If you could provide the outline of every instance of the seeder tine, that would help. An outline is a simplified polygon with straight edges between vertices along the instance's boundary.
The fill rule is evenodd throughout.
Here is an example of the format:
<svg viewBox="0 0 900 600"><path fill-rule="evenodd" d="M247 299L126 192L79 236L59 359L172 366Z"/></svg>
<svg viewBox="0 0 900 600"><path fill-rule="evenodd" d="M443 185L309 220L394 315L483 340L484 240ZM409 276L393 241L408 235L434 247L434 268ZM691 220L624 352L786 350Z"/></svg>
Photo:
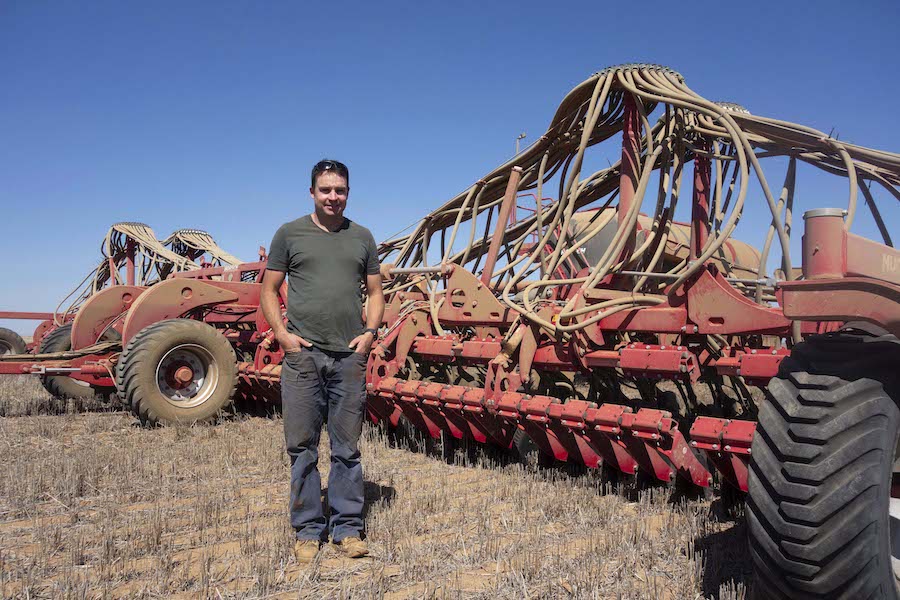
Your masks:
<svg viewBox="0 0 900 600"><path fill-rule="evenodd" d="M473 388L469 388L462 394L462 410L466 413L478 415L482 414L484 411L485 393L483 389Z"/></svg>
<svg viewBox="0 0 900 600"><path fill-rule="evenodd" d="M394 390L401 409L406 417L417 429L435 439L440 439L443 419L439 413L427 411L427 407L423 405L423 399L420 391L428 385L418 381L407 381L401 380L395 386Z"/></svg>
<svg viewBox="0 0 900 600"><path fill-rule="evenodd" d="M523 394L515 392L504 392L494 406L496 414L502 417L513 424L516 424L519 420L521 408L523 401L527 401L527 397Z"/></svg>
<svg viewBox="0 0 900 600"><path fill-rule="evenodd" d="M474 428L466 419L462 412L463 404L463 396L467 390L464 386L444 385L438 399L441 404L441 411L447 421L450 433L455 439L461 439L468 436L483 444L485 440L478 430Z"/></svg>
<svg viewBox="0 0 900 600"><path fill-rule="evenodd" d="M462 403L460 414L468 424L470 433L475 440L484 443L489 441L495 445L504 448L508 448L516 428L514 424L510 425L505 418L497 415L496 408L493 400L488 400L485 390L481 388L462 388L466 390L459 396L453 394L454 402L458 396Z"/></svg>
<svg viewBox="0 0 900 600"><path fill-rule="evenodd" d="M419 388L419 394L422 399L422 404L431 407L441 407L441 396L445 386L440 383L426 383Z"/></svg>
<svg viewBox="0 0 900 600"><path fill-rule="evenodd" d="M428 415L422 410L414 406L405 405L403 411L408 420L419 430L434 439L440 439L441 435L441 427Z"/></svg>
<svg viewBox="0 0 900 600"><path fill-rule="evenodd" d="M576 456L589 468L599 468L603 460L602 456L590 443L589 438L581 432L575 432L563 426L557 425L552 427L562 445L566 447L569 456Z"/></svg>
<svg viewBox="0 0 900 600"><path fill-rule="evenodd" d="M701 487L708 487L712 482L712 476L695 455L668 412L654 409L643 408L635 414L624 414L621 420L622 430L631 435L625 435L625 444L630 453L644 471L665 482L673 480L677 474L687 481Z"/></svg>
<svg viewBox="0 0 900 600"><path fill-rule="evenodd" d="M597 407L594 403L578 400L571 400L563 404L556 406L551 406L551 416L558 418L561 424L573 430L582 431L588 426L585 420L588 409Z"/></svg>
<svg viewBox="0 0 900 600"><path fill-rule="evenodd" d="M594 403L578 400L571 400L563 404L550 404L548 414L551 419L551 427L560 441L566 448L570 456L577 456L589 468L598 468L602 462L602 455L591 446L589 437L584 433L588 427L585 418L588 409L594 407Z"/></svg>
<svg viewBox="0 0 900 600"><path fill-rule="evenodd" d="M743 492L748 492L748 468L753 437L755 433L756 423L750 421L709 417L700 417L696 419L690 430L691 446L706 452L710 460L728 483Z"/></svg>
<svg viewBox="0 0 900 600"><path fill-rule="evenodd" d="M550 406L555 403L558 404L560 400L547 396L532 396L523 407L524 416L527 421L543 424L549 423L550 419L549 414Z"/></svg>
<svg viewBox="0 0 900 600"><path fill-rule="evenodd" d="M588 426L584 433L590 441L591 447L602 457L605 464L621 472L632 475L637 471L637 462L629 453L621 435L621 427L619 421L622 415L630 413L631 409L625 406L605 403L598 408L589 408L585 414L585 421Z"/></svg>
<svg viewBox="0 0 900 600"><path fill-rule="evenodd" d="M395 388L402 380L392 377L386 377L381 379L377 386L377 394L381 397L390 400L396 399Z"/></svg>
<svg viewBox="0 0 900 600"><path fill-rule="evenodd" d="M553 456L556 460L563 461L569 460L570 450L559 436L565 433L550 426L552 421L550 415L551 406L559 405L559 399L540 395L521 399L516 407L519 415L518 421L527 434L541 449L544 453ZM512 402L507 402L504 406L505 411L512 408ZM513 398L509 393L503 395L509 399Z"/></svg>
<svg viewBox="0 0 900 600"><path fill-rule="evenodd" d="M443 390L440 397L443 407L447 411L461 411L463 408L463 396L468 389L462 386L446 385Z"/></svg>
<svg viewBox="0 0 900 600"><path fill-rule="evenodd" d="M521 424L525 432L544 453L555 458L557 460L564 462L569 459L569 452L557 435L556 431L548 427L544 424L533 420L523 420Z"/></svg>

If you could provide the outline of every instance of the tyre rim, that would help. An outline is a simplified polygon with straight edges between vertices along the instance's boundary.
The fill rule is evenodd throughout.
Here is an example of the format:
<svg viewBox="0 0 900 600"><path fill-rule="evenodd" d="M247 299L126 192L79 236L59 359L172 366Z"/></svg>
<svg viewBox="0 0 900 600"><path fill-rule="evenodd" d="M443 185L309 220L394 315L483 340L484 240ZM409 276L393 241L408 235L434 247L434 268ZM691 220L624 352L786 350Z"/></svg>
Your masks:
<svg viewBox="0 0 900 600"><path fill-rule="evenodd" d="M156 383L161 394L171 405L182 408L189 408L202 404L213 394L218 378L218 367L211 353L200 345L184 344L173 348L164 355L156 370Z"/></svg>
<svg viewBox="0 0 900 600"><path fill-rule="evenodd" d="M5 341L0 340L0 355L10 355L15 353L12 345Z"/></svg>

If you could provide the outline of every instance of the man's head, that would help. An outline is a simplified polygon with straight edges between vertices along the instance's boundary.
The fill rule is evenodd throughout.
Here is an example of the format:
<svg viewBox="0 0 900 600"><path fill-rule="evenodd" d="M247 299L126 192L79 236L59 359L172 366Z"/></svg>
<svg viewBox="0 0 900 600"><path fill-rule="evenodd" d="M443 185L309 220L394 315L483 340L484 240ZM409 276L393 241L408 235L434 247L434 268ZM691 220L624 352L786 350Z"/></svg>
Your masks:
<svg viewBox="0 0 900 600"><path fill-rule="evenodd" d="M349 170L343 163L332 160L321 160L312 168L310 193L315 205L316 212L327 217L340 217L345 209L349 191Z"/></svg>

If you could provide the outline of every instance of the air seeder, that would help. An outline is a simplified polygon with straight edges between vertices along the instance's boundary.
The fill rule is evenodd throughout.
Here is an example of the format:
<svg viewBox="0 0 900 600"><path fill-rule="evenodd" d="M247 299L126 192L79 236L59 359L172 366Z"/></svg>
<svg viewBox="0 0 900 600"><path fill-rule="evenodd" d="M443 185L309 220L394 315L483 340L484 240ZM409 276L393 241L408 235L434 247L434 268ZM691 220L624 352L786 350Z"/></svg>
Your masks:
<svg viewBox="0 0 900 600"><path fill-rule="evenodd" d="M540 140L414 225L410 233L383 243L379 249L388 303L382 330L367 362L368 416L387 427L414 427L433 439L478 441L522 454L532 448L547 461L569 462L701 489L714 486L745 499L756 575L753 585L760 597L897 598L894 539L900 535L893 513L892 478L900 434L900 344L900 258L876 199L883 195L900 198L900 156L838 141L811 128L754 115L736 104L708 101L688 88L680 74L655 65L623 65L599 72L568 93ZM264 262L174 271L150 287L127 281L92 295L74 315L68 356L4 357L1 371L68 374L99 387L112 386L144 423L208 420L237 400L277 403L281 353L258 306ZM846 192L846 206L806 211L799 269L790 251L799 168L825 172ZM735 240L735 228L751 202L768 206L759 250ZM865 204L883 244L849 233L860 204ZM593 170L604 150L615 155L606 167ZM781 257L777 271L767 271L773 250ZM776 170L782 183L775 193L769 185ZM122 341L102 341L115 330Z"/></svg>
<svg viewBox="0 0 900 600"><path fill-rule="evenodd" d="M0 355L16 361L12 355L28 353L37 354L43 359L40 365L25 366L24 371L40 374L45 388L54 396L78 398L112 394L115 390L109 366L97 367L87 356L95 359L118 351L121 347L122 323L126 312L138 293L176 273L202 270L213 271L242 264L241 260L223 250L208 233L195 229L179 229L160 242L147 224L123 221L112 226L101 244L102 260L59 304L54 312L34 312L0 311L0 318L39 321L30 342L26 343L24 339L12 330L0 327ZM5 372L13 370L8 362Z"/></svg>

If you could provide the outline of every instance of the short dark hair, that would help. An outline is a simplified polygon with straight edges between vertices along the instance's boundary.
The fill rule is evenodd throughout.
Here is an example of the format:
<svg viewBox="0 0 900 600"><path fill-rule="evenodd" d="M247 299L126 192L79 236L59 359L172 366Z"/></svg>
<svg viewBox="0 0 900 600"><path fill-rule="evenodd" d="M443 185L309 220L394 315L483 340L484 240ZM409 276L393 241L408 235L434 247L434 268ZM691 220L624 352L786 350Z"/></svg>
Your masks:
<svg viewBox="0 0 900 600"><path fill-rule="evenodd" d="M327 159L323 159L314 166L311 173L311 187L315 188L317 177L323 173L331 171L341 176L347 181L347 185L349 186L349 170L347 166L339 161Z"/></svg>

